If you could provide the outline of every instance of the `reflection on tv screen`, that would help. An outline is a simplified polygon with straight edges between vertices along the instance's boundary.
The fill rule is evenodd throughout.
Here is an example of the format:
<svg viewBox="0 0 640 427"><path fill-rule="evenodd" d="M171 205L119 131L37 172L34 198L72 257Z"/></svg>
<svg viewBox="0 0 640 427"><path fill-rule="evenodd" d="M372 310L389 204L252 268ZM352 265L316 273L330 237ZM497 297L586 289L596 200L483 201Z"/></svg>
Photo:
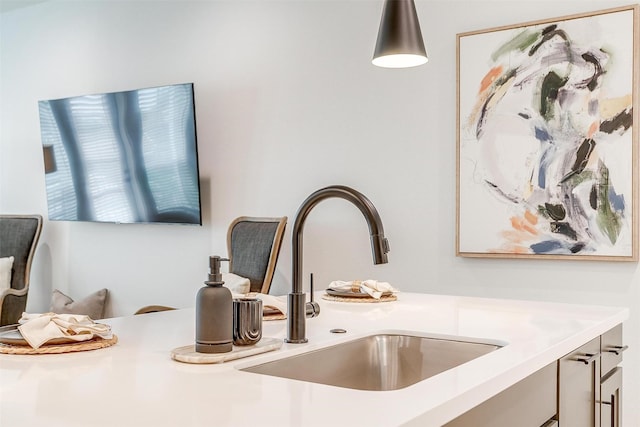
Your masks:
<svg viewBox="0 0 640 427"><path fill-rule="evenodd" d="M49 220L89 221L123 223L172 223L201 224L200 197L193 89L193 84L188 83L121 92L82 96L39 102L40 123L45 165L45 173Z"/></svg>

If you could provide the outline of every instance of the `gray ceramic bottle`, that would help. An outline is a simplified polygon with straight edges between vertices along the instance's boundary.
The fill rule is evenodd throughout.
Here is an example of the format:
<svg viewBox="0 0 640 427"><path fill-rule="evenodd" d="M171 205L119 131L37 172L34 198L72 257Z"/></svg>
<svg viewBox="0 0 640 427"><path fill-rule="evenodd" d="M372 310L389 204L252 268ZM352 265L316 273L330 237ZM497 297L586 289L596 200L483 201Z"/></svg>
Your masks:
<svg viewBox="0 0 640 427"><path fill-rule="evenodd" d="M218 256L210 256L210 270L208 281L204 281L206 285L198 291L196 299L196 338L195 351L202 353L224 353L232 350L233 332L233 308L232 295L229 289L223 286L222 275L220 271L220 262L228 259L223 259Z"/></svg>

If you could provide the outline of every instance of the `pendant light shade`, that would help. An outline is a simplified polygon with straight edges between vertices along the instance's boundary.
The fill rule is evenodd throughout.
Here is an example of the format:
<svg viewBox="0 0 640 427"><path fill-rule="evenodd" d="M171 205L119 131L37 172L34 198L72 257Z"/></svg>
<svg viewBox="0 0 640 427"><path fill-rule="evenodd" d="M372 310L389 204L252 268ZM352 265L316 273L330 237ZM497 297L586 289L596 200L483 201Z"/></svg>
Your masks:
<svg viewBox="0 0 640 427"><path fill-rule="evenodd" d="M414 0L385 0L377 41L372 63L377 66L389 68L402 68L422 65L428 60L416 11Z"/></svg>

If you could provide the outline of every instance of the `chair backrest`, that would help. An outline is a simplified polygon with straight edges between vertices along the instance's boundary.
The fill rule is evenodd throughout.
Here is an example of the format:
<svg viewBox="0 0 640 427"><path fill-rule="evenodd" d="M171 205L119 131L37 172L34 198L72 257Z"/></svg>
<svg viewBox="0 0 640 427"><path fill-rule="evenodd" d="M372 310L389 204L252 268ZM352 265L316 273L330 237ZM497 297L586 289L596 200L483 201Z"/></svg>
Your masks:
<svg viewBox="0 0 640 427"><path fill-rule="evenodd" d="M228 256L230 261L229 268L230 272L249 279L251 292L257 292L268 294L275 270L287 221L287 216L274 218L260 217L240 217L235 219L228 228L227 239Z"/></svg>
<svg viewBox="0 0 640 427"><path fill-rule="evenodd" d="M0 215L0 257L14 257L11 279L11 289L16 291L9 294L0 296L0 324L15 323L17 319L25 309L30 278L31 267L36 248L42 229L43 220L41 215Z"/></svg>
<svg viewBox="0 0 640 427"><path fill-rule="evenodd" d="M41 215L0 215L0 257L6 257L13 256L14 260L11 284L11 288L16 289L22 289L29 286L30 269L35 251L41 233L43 220Z"/></svg>

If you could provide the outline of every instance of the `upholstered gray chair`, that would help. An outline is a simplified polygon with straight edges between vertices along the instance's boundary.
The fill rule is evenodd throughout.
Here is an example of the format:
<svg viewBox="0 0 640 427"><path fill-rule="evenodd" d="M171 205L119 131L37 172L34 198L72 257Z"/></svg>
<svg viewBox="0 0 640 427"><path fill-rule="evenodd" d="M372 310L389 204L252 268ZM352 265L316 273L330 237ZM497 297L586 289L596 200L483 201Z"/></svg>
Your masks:
<svg viewBox="0 0 640 427"><path fill-rule="evenodd" d="M43 220L41 215L0 215L0 258L6 258L13 257L13 262L11 270L9 286L0 286L0 326L17 323L26 308L30 279L31 267L36 247L41 233Z"/></svg>
<svg viewBox="0 0 640 427"><path fill-rule="evenodd" d="M287 217L248 217L244 216L234 219L228 228L227 237L227 246L229 261L229 272L250 279L250 292L269 293L279 254L287 222ZM139 309L133 314L143 314L174 309L173 307L158 305L150 305Z"/></svg>
<svg viewBox="0 0 640 427"><path fill-rule="evenodd" d="M268 294L274 274L287 221L287 217L268 218L264 217L248 217L244 216L235 219L229 226L227 237L227 245L229 261L229 272L250 279L250 291Z"/></svg>

